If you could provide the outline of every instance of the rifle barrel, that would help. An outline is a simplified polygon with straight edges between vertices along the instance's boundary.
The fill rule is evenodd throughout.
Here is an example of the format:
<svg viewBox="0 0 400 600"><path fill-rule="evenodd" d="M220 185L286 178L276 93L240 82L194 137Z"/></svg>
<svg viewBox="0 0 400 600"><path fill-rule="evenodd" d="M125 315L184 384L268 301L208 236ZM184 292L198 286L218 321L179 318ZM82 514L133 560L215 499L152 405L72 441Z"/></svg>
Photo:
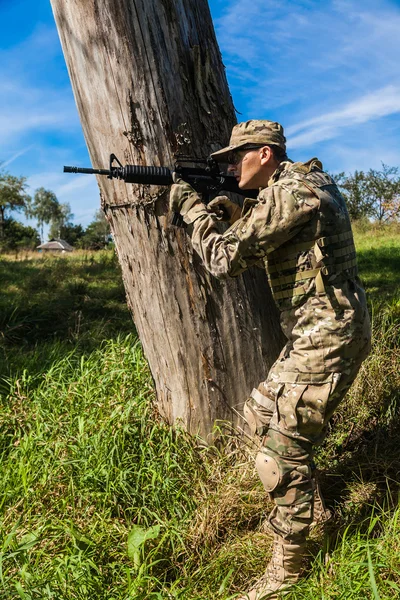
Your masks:
<svg viewBox="0 0 400 600"><path fill-rule="evenodd" d="M77 173L90 174L109 175L110 171L106 169L81 168L73 166L64 166L63 171L63 172L68 173Z"/></svg>

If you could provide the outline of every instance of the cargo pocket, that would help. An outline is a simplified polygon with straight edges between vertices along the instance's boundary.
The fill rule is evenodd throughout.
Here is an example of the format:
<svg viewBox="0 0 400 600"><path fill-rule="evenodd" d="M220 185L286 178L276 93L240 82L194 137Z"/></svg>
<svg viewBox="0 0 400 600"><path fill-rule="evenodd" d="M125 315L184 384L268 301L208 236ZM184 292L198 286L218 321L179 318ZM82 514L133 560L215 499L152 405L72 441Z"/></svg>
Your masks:
<svg viewBox="0 0 400 600"><path fill-rule="evenodd" d="M325 425L325 417L328 403L332 389L333 373L310 374L296 373L290 374L288 373L283 376L292 381L286 381L277 399L279 428L284 429L296 434L317 439L323 430Z"/></svg>
<svg viewBox="0 0 400 600"><path fill-rule="evenodd" d="M298 428L298 422L297 407L304 392L307 386L306 384L286 383L281 388L277 396L277 417L279 426L284 428L292 432L296 432Z"/></svg>
<svg viewBox="0 0 400 600"><path fill-rule="evenodd" d="M320 435L325 425L325 417L332 386L332 382L330 381L323 384L311 384L307 385L297 405L298 425L298 430L300 434L314 437Z"/></svg>

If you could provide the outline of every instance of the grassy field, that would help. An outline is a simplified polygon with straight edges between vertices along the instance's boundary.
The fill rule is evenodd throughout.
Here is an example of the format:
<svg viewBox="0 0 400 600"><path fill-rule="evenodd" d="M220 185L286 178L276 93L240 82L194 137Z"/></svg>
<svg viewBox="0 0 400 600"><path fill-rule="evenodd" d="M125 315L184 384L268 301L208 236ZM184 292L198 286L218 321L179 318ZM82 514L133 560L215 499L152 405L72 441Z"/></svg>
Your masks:
<svg viewBox="0 0 400 600"><path fill-rule="evenodd" d="M25 368L32 374L36 369L42 372L53 364L54 360L74 350L75 354L85 353L98 348L102 341L135 332L125 301L125 295L117 258L112 251L93 253L78 251L72 256L47 256L30 253L14 257L1 256L0 265L0 278L2 282L0 301L0 374L16 374Z"/></svg>
<svg viewBox="0 0 400 600"><path fill-rule="evenodd" d="M383 303L389 302L390 307L399 300L400 292L400 280L399 276L400 262L400 225L395 224L384 227L361 226L355 227L355 239L358 252L358 261L363 280L366 287L371 304L375 309Z"/></svg>
<svg viewBox="0 0 400 600"><path fill-rule="evenodd" d="M0 304L0 597L5 599L104 600L162 599L201 600L233 598L264 570L270 551L270 539L261 526L270 509L253 467L254 449L240 443L234 431L221 426L222 445L203 449L183 431L165 426L154 408L151 377L126 306L119 268L114 255L108 252L57 257L0 258L2 293ZM330 435L317 457L324 493L336 516L328 538L320 552L321 532L313 531L309 552L316 557L310 576L287 598L307 600L393 599L400 594L400 532L399 493L400 395L399 346L400 302L398 275L400 268L400 240L396 229L360 230L355 231L361 270L369 295L374 324L374 347L353 388L333 420Z"/></svg>

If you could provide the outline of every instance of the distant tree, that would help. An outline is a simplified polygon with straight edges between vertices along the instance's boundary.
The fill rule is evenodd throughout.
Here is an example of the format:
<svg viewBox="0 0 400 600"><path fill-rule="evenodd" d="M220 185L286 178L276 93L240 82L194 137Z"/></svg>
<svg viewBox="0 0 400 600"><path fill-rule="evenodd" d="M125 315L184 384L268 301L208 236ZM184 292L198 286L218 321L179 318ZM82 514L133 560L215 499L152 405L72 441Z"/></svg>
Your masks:
<svg viewBox="0 0 400 600"><path fill-rule="evenodd" d="M80 247L88 249L100 249L105 248L110 240L110 226L102 210L98 210L95 214L95 218L87 227L84 235L80 241Z"/></svg>
<svg viewBox="0 0 400 600"><path fill-rule="evenodd" d="M0 241L4 236L4 231L6 215L10 211L20 211L25 209L31 197L26 192L26 177L16 177L3 170L0 170Z"/></svg>
<svg viewBox="0 0 400 600"><path fill-rule="evenodd" d="M49 232L50 238L56 238L67 239L62 235L62 231L65 231L67 226L69 227L73 227L72 220L74 215L71 213L71 209L68 203L59 204L58 202L58 207L54 207L54 211L51 217L50 224L50 230Z"/></svg>
<svg viewBox="0 0 400 600"><path fill-rule="evenodd" d="M367 217L372 219L381 223L400 219L400 176L398 167L390 167L382 163L382 169L378 170L370 169L366 174L362 171L357 171L347 176L343 172L333 176L345 198L351 219L355 220Z"/></svg>
<svg viewBox="0 0 400 600"><path fill-rule="evenodd" d="M343 172L333 176L340 189L346 201L350 217L353 220L358 220L370 216L372 212L372 206L366 190L366 176L364 172L355 170L354 174L347 175Z"/></svg>
<svg viewBox="0 0 400 600"><path fill-rule="evenodd" d="M67 223L61 227L59 231L59 237L67 242L73 246L80 247L80 241L83 237L85 235L85 231L81 224L77 224Z"/></svg>
<svg viewBox="0 0 400 600"><path fill-rule="evenodd" d="M3 237L0 243L0 249L4 251L23 249L35 249L40 243L40 238L39 233L34 227L26 226L12 218L9 217L4 220L4 226Z"/></svg>
<svg viewBox="0 0 400 600"><path fill-rule="evenodd" d="M60 205L54 192L53 192L42 187L36 190L34 196L33 200L28 203L26 212L28 217L36 219L40 229L41 241L44 238L43 229L44 224L48 224L58 217Z"/></svg>
<svg viewBox="0 0 400 600"><path fill-rule="evenodd" d="M367 174L365 183L366 193L371 206L371 217L381 223L398 220L400 216L400 179L398 167L390 167L382 162L382 167L381 171L370 169Z"/></svg>

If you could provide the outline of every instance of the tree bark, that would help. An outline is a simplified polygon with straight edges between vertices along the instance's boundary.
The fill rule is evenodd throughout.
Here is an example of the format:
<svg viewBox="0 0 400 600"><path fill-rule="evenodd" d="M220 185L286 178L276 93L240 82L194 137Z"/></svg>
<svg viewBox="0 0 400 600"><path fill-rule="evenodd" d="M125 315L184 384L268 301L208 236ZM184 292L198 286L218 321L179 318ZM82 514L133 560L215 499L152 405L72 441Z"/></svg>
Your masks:
<svg viewBox="0 0 400 600"><path fill-rule="evenodd" d="M167 213L168 189L132 185L98 176L102 204L111 225L122 270L128 303L154 379L159 409L169 422L181 421L191 432L208 436L216 419L227 419L237 423L239 411L252 388L264 379L283 342L276 309L263 271L256 268L235 280L219 282L206 272L193 252L187 232L171 226ZM86 140L94 167L107 167L110 152L114 152L123 163L174 166L177 154L203 158L227 142L235 115L206 0L51 0Z"/></svg>

